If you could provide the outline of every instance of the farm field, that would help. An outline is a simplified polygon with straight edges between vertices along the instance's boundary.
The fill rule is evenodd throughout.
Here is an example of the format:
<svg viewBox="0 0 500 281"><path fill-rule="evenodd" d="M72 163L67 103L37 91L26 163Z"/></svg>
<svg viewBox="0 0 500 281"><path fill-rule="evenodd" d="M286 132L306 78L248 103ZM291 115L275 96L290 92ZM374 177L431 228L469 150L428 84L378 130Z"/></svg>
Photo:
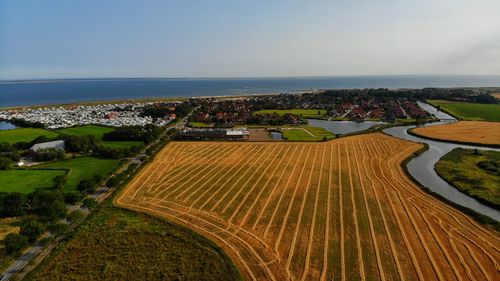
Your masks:
<svg viewBox="0 0 500 281"><path fill-rule="evenodd" d="M107 127L94 125L87 125L85 126L80 126L68 128L61 129L57 130L57 132L69 135L76 135L80 136L87 135L92 135L99 139L102 139L103 135L106 133L112 132L115 129ZM145 144L141 141L106 141L102 140L102 144L105 146L115 148L129 148L133 146L139 146Z"/></svg>
<svg viewBox="0 0 500 281"><path fill-rule="evenodd" d="M456 148L441 158L436 164L435 168L439 175L458 189L465 193L500 209L500 174L500 152L494 151L475 151L471 149L466 149Z"/></svg>
<svg viewBox="0 0 500 281"><path fill-rule="evenodd" d="M443 100L428 100L429 103L435 106L440 106L441 110L445 111L456 117L460 119L466 120L481 121L489 121L500 122L500 104L482 104L478 103L458 102Z"/></svg>
<svg viewBox="0 0 500 281"><path fill-rule="evenodd" d="M7 142L12 144L19 142L29 142L35 139L40 136L45 136L49 138L53 138L58 136L58 134L52 131L42 129L38 128L16 128L18 129L6 130L0 130L0 142Z"/></svg>
<svg viewBox="0 0 500 281"><path fill-rule="evenodd" d="M417 135L428 138L440 140L467 143L472 143L482 145L500 145L500 123L494 122L468 121L461 121L451 124L441 125L422 127L413 129L412 132Z"/></svg>
<svg viewBox="0 0 500 281"><path fill-rule="evenodd" d="M57 169L69 169L71 170L64 188L64 192L76 191L76 187L81 180L86 179L90 179L97 175L104 177L118 167L120 162L119 160L111 159L101 159L93 157L79 157L77 158L64 160L51 163L34 166L32 167L38 169L42 168ZM35 172L41 172L40 170Z"/></svg>
<svg viewBox="0 0 500 281"><path fill-rule="evenodd" d="M500 258L499 234L480 225L467 216L429 195L407 177L401 165L402 161L424 146L377 133L343 138L328 142L314 143L271 142L265 143L191 142L173 142L166 146L149 165L145 167L117 197L116 202L119 206L169 219L188 227L214 241L231 256L247 280L497 280L500 276L498 262Z"/></svg>
<svg viewBox="0 0 500 281"><path fill-rule="evenodd" d="M65 174L65 171L61 170L39 170L17 169L13 169L11 170L6 170L0 171L0 192L17 192L26 194L30 193L34 191L38 188L52 188L54 185L53 178L57 176L61 176Z"/></svg>
<svg viewBox="0 0 500 281"><path fill-rule="evenodd" d="M268 109L265 109L254 112L254 114L271 114L275 113L279 115L290 114L298 115L301 116L305 118L314 117L320 117L326 114L326 110L320 109L322 110L314 109L292 109L288 110Z"/></svg>
<svg viewBox="0 0 500 281"><path fill-rule="evenodd" d="M157 218L119 208L106 203L94 213L77 229L73 239L56 249L43 263L27 276L26 280L177 280L241 280L239 273L227 255L212 242L181 226L170 223Z"/></svg>

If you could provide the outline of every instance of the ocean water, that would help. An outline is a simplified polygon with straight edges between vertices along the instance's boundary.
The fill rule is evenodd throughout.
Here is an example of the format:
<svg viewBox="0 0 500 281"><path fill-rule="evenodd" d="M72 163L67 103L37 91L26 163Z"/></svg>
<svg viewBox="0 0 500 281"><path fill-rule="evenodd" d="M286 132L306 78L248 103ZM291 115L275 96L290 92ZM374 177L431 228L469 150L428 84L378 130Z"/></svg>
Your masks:
<svg viewBox="0 0 500 281"><path fill-rule="evenodd" d="M289 92L304 91L316 89L388 88L458 87L500 87L500 76L434 76L406 75L404 76L362 76L283 78L216 79L109 79L25 81L12 82L6 81L0 82L0 107L11 106L34 105L69 103L88 101L162 97L179 97L216 96Z"/></svg>

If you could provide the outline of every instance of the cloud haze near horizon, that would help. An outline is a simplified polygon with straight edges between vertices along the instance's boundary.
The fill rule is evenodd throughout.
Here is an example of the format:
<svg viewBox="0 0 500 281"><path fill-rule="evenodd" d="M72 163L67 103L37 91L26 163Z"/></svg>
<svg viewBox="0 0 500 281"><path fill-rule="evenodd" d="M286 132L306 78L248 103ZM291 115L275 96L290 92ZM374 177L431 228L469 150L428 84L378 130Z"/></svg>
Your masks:
<svg viewBox="0 0 500 281"><path fill-rule="evenodd" d="M138 1L83 0L73 1L30 1L0 0L0 79L115 77L255 77L280 76L372 75L425 74L500 74L500 0L391 0L371 1L367 0L313 1L238 1Z"/></svg>

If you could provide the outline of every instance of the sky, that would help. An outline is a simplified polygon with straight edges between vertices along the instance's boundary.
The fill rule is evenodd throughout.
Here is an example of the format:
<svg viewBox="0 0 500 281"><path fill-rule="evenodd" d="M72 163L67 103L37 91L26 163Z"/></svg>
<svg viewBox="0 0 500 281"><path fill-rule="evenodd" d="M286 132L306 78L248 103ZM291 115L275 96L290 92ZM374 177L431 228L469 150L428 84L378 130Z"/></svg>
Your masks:
<svg viewBox="0 0 500 281"><path fill-rule="evenodd" d="M210 1L196 0L70 0L0 0L0 80L19 79L132 77L266 77L423 74L487 74L500 75L500 0L302 0L245 0Z"/></svg>

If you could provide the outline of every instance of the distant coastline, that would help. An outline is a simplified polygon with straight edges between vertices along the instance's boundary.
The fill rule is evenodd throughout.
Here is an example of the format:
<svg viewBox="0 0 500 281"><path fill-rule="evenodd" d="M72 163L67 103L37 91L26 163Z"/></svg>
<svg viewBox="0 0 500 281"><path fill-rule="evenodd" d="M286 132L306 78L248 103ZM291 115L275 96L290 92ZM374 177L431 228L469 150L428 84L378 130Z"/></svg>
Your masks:
<svg viewBox="0 0 500 281"><path fill-rule="evenodd" d="M289 93L327 89L359 89L374 88L409 89L431 87L449 88L484 87L500 87L500 75L369 75L365 76L324 76L302 77L238 78L92 78L39 80L35 79L0 81L0 107L11 107L60 104L71 104L87 102L146 99L179 98L218 96L240 96L260 94Z"/></svg>

